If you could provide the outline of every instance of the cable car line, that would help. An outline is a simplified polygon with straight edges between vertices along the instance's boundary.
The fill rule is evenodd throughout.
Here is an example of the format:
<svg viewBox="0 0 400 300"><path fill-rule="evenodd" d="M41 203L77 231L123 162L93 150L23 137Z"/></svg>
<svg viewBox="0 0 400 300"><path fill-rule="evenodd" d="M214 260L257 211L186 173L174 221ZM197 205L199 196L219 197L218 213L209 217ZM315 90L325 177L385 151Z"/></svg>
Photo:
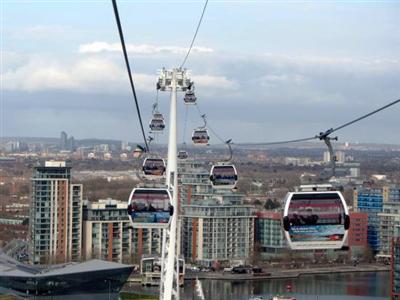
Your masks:
<svg viewBox="0 0 400 300"><path fill-rule="evenodd" d="M256 143L236 143L236 145L241 145L239 146L248 145L260 146L267 145L276 145L294 143L308 141L314 140L318 138L317 136L314 136L312 137L297 139L282 141L270 142L262 143L264 142Z"/></svg>
<svg viewBox="0 0 400 300"><path fill-rule="evenodd" d="M188 58L195 41L196 38L201 24L205 13L206 7L207 9L208 0L206 0L204 5L202 13L200 18L194 35L191 42L190 46L186 55L183 61L180 66L180 68L183 68Z"/></svg>
<svg viewBox="0 0 400 300"><path fill-rule="evenodd" d="M144 129L137 97L133 80L127 52L125 43L121 24L117 5L116 0L112 0L113 7L117 25L121 43L128 74L132 92L135 102L137 112L140 124L143 137L146 149L149 150L149 146L147 142L146 135Z"/></svg>
<svg viewBox="0 0 400 300"><path fill-rule="evenodd" d="M232 160L233 155L232 146L231 148L232 140L233 139L228 139L230 140L225 141L225 143L228 147L229 151L229 158L226 160L224 161L229 162Z"/></svg>
<svg viewBox="0 0 400 300"><path fill-rule="evenodd" d="M207 125L207 128L210 129L210 130L221 143L225 144L225 140L220 137L210 125L208 121L207 123L206 121L205 126ZM202 117L206 115L202 113L199 107L198 103L195 104L195 105L198 112L200 116L200 117L204 119L204 118Z"/></svg>
<svg viewBox="0 0 400 300"><path fill-rule="evenodd" d="M316 139L323 140L327 137L334 132L335 132L353 124L362 120L383 110L388 108L398 103L400 103L400 99L398 99L369 113L364 115L344 124L339 126L335 128L331 128L312 137L296 139L283 141L270 142L250 143L239 143L235 145L238 145L243 146L247 145L262 146L274 145L287 144L314 140Z"/></svg>
<svg viewBox="0 0 400 300"><path fill-rule="evenodd" d="M184 127L182 141L183 144L186 145L185 141L186 133L187 126L188 112L188 106L186 106L185 111Z"/></svg>
<svg viewBox="0 0 400 300"><path fill-rule="evenodd" d="M400 99L398 99L384 106L373 111L354 120L346 123L334 129L330 129L326 132L322 134L322 136L327 135L328 135L343 128L353 124L366 118L387 108L396 104L400 102ZM319 137L321 140L321 133Z"/></svg>

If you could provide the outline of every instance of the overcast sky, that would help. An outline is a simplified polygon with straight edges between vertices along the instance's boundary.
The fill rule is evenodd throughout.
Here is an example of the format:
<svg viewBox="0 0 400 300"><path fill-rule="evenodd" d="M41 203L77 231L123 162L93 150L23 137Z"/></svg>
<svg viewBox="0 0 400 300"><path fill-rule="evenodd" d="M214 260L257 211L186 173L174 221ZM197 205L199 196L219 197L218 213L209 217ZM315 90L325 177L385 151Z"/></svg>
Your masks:
<svg viewBox="0 0 400 300"><path fill-rule="evenodd" d="M308 137L351 120L374 109L400 98L400 1L216 1L210 0L195 46L186 65L191 70L201 112L207 114L210 126L224 139L232 138L234 142L267 142ZM111 1L35 1L1 0L2 40L2 94L1 135L6 136L35 136L58 137L63 130L77 138L110 138L140 142L141 135L125 68L112 8ZM150 0L128 1L119 0L119 9L145 125L147 131L152 105L156 96L157 69L178 67L184 57L205 1L154 1ZM400 103L390 109L338 132L339 140L354 142L400 143ZM188 143L193 128L203 124L195 107L189 107L186 137ZM185 108L182 99L183 95L179 95L180 140L183 135ZM169 111L169 93L162 93L159 98L161 111L167 115ZM167 141L166 132L158 139ZM217 143L218 139L212 135L212 142Z"/></svg>

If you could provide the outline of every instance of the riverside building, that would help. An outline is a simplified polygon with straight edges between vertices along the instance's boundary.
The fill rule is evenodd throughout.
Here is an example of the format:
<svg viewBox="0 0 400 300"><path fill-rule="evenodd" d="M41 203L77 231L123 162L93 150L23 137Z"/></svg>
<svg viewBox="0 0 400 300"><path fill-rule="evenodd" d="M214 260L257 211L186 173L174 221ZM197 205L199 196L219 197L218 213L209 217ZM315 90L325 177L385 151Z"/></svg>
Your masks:
<svg viewBox="0 0 400 300"><path fill-rule="evenodd" d="M244 195L236 193L231 190L214 190L209 179L209 166L201 162L191 161L188 160L180 163L180 173L181 233L181 250L183 255L187 261L193 261L206 265L210 265L215 261L221 261L244 260L253 254L254 241L254 206L244 204Z"/></svg>
<svg viewBox="0 0 400 300"><path fill-rule="evenodd" d="M101 199L97 202L84 201L83 208L83 255L84 259L98 258L104 260L127 263L138 262L143 254L161 254L161 229L133 229L130 222L127 211L127 202L113 199Z"/></svg>
<svg viewBox="0 0 400 300"><path fill-rule="evenodd" d="M42 166L35 167L33 176L31 180L32 184L32 189L29 224L29 229L30 243L29 248L32 264L45 264L62 263L72 261L79 261L81 258L81 240L82 200L82 184L71 184L71 167L67 166L64 161L48 161Z"/></svg>
<svg viewBox="0 0 400 300"><path fill-rule="evenodd" d="M282 216L282 212L276 211L261 211L257 213L257 217L255 220L255 230L256 244L261 255L266 258L275 258L283 255L287 252L287 248L285 236L283 231L281 222Z"/></svg>
<svg viewBox="0 0 400 300"><path fill-rule="evenodd" d="M368 243L375 252L381 257L390 258L390 245L396 225L400 224L400 219L398 215L400 207L400 191L399 187L393 186L375 186L366 184L354 190L354 207L356 211L368 213Z"/></svg>

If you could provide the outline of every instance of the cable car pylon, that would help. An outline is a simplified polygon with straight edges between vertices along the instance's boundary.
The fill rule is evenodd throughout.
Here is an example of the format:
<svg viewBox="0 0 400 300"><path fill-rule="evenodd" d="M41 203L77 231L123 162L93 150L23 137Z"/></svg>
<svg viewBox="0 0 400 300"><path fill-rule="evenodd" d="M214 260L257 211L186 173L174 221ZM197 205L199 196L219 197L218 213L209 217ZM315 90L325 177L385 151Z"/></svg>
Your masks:
<svg viewBox="0 0 400 300"><path fill-rule="evenodd" d="M321 133L317 136L316 137L324 141L328 148L329 154L330 154L331 170L331 177L335 177L336 175L336 163L337 159L335 153L334 155L333 147L331 141L331 140L335 140L338 141L338 137L330 137L329 135L333 132L333 128L330 129L324 132L319 132Z"/></svg>
<svg viewBox="0 0 400 300"><path fill-rule="evenodd" d="M171 205L175 208L168 228L164 230L163 235L162 258L162 264L160 288L160 300L179 300L179 261L178 256L179 254L177 241L178 235L177 229L178 221L178 195L177 140L177 94L178 90L185 91L192 85L188 76L188 71L185 69L178 69L166 70L164 67L159 73L159 78L157 86L162 91L171 91L170 114L169 119L170 119L168 147L168 160L166 174L166 185L172 195Z"/></svg>

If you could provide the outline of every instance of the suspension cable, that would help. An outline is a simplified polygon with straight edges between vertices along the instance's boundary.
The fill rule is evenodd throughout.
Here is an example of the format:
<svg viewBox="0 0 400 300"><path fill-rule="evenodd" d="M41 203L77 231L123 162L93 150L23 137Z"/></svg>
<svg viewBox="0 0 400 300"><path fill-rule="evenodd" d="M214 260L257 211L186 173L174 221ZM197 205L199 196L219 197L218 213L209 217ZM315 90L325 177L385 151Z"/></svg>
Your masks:
<svg viewBox="0 0 400 300"><path fill-rule="evenodd" d="M194 35L192 39L191 43L184 59L182 63L181 64L180 68L183 68L188 58L193 46L199 30L201 24L203 19L208 2L208 0L206 0L204 5L202 13L200 18Z"/></svg>
<svg viewBox="0 0 400 300"><path fill-rule="evenodd" d="M184 127L183 131L182 142L185 146L186 148L186 141L185 143L187 125L188 115L188 105L186 105L185 112Z"/></svg>
<svg viewBox="0 0 400 300"><path fill-rule="evenodd" d="M235 145L256 145L263 146L274 145L287 144L308 141L318 139L323 140L331 134L346 127L362 120L370 116L390 107L400 102L400 99L398 99L369 113L355 119L342 125L335 128L328 129L327 131L323 132L321 132L313 137L304 138L282 141L271 142L261 143L263 142L257 143L241 143Z"/></svg>
<svg viewBox="0 0 400 300"><path fill-rule="evenodd" d="M202 113L199 107L198 103L195 104L195 105L199 114L200 117L204 119L203 120L207 123L205 124L208 129L210 129L210 130L221 143L225 144L226 142L225 140L220 137L210 125L209 122L206 122L204 117L202 117L206 115Z"/></svg>
<svg viewBox="0 0 400 300"><path fill-rule="evenodd" d="M362 120L368 117L385 109L400 102L400 99L398 99L384 106L369 113L358 118L354 120L337 127L336 128L331 130L330 133L332 133L350 125L357 122Z"/></svg>
<svg viewBox="0 0 400 300"><path fill-rule="evenodd" d="M146 150L149 151L149 147L144 129L142 120L139 106L137 97L133 80L127 52L124 39L123 33L117 6L116 0L112 0L113 7L117 25L120 38L123 52L126 65L129 78L132 92L135 102L138 117L140 124L144 142L146 147Z"/></svg>

